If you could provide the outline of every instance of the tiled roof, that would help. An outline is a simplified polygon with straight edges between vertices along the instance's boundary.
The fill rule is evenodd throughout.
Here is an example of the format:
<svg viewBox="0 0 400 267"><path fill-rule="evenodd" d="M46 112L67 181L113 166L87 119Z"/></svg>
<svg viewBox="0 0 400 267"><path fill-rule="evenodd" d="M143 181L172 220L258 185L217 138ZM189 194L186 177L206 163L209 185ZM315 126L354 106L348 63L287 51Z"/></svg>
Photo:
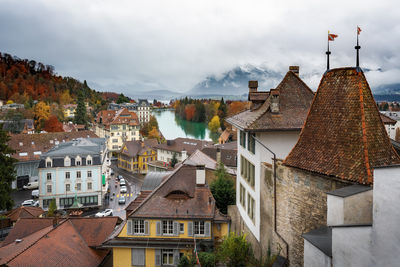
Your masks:
<svg viewBox="0 0 400 267"><path fill-rule="evenodd" d="M53 224L53 218L20 218L15 224L13 228L5 239L2 244L2 246L4 246L15 241L16 239L20 239L30 235L35 232L47 227Z"/></svg>
<svg viewBox="0 0 400 267"><path fill-rule="evenodd" d="M167 179L162 182L160 186L155 189L128 217L155 218L203 218L214 219L216 208L215 201L208 186L196 186L196 167L183 165L180 165ZM178 198L169 197L172 192L176 191L184 192L185 195Z"/></svg>
<svg viewBox="0 0 400 267"><path fill-rule="evenodd" d="M98 266L109 252L109 250L101 249L95 249L95 247L99 247L109 234L113 232L119 219L118 217L107 217L105 218L76 218L64 220L55 227L51 225L22 238L22 241L11 243L7 246L0 248L0 255L7 256L1 259L2 263L8 266L26 266L34 264L36 266Z"/></svg>
<svg viewBox="0 0 400 267"><path fill-rule="evenodd" d="M380 113L381 118L383 123L386 124L394 125L398 122L397 121L384 114Z"/></svg>
<svg viewBox="0 0 400 267"><path fill-rule="evenodd" d="M103 110L98 113L95 121L99 124L101 124L105 126L106 129L110 128L110 125L121 124L125 124L133 126L139 125L138 117L137 116L135 112L131 111L126 108L123 108L119 110Z"/></svg>
<svg viewBox="0 0 400 267"><path fill-rule="evenodd" d="M377 107L366 79L361 69L351 68L341 68L328 71L322 78L308 116L297 143L285 160L286 165L361 184L373 184L373 167L400 163L400 159L392 146L384 127Z"/></svg>
<svg viewBox="0 0 400 267"><path fill-rule="evenodd" d="M144 153L152 150L154 146L158 144L156 139L149 139L144 141L138 140L126 141L123 146L120 153L124 154L130 157L135 157L138 155L143 155ZM124 150L125 146L127 149L127 151Z"/></svg>
<svg viewBox="0 0 400 267"><path fill-rule="evenodd" d="M314 95L312 91L296 74L289 70L274 92L279 92L279 113L271 113L270 103L271 93L265 102L256 109L251 109L240 113L226 119L227 122L238 128L249 131L291 130L300 130L304 123Z"/></svg>
<svg viewBox="0 0 400 267"><path fill-rule="evenodd" d="M198 150L197 150L189 157L183 162L183 165L196 166L200 165L204 165L206 169L215 170L217 169L217 161L206 154L203 149L202 151ZM226 172L232 175L236 175L236 171L233 169L226 166L225 165Z"/></svg>
<svg viewBox="0 0 400 267"><path fill-rule="evenodd" d="M152 191L148 190L141 190L138 196L132 201L130 203L125 209L127 214L129 214L139 206L142 202L144 200L149 196Z"/></svg>
<svg viewBox="0 0 400 267"><path fill-rule="evenodd" d="M28 134L20 134L10 135L10 139L8 145L17 152L11 156L23 162L26 161L30 161L39 160L41 155L45 153L55 146L57 142L60 143L69 141L73 139L90 137L94 138L98 136L92 131L79 131L75 132L62 132L50 133Z"/></svg>
<svg viewBox="0 0 400 267"><path fill-rule="evenodd" d="M237 149L226 149L220 148L221 158L222 163L226 166L233 167L237 167ZM215 160L217 160L217 147L205 147L207 148L203 148L201 151L210 157Z"/></svg>
<svg viewBox="0 0 400 267"><path fill-rule="evenodd" d="M14 222L18 220L20 218L32 218L39 217L42 213L43 215L44 211L42 208L38 207L21 206L9 212L6 216L11 219L12 222Z"/></svg>
<svg viewBox="0 0 400 267"><path fill-rule="evenodd" d="M194 139L186 138L177 138L173 140L167 140L167 142L160 144L156 145L155 148L162 149L170 151L179 152L186 150L189 156L191 154L196 150L198 149L200 150L205 147L211 147L213 146L213 142L209 141Z"/></svg>

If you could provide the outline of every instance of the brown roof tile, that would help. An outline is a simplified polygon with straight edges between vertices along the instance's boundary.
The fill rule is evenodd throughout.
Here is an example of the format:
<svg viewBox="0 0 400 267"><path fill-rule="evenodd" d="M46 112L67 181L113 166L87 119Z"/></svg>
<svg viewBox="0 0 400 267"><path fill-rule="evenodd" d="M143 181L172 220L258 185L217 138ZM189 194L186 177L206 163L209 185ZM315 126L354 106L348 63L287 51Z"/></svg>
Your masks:
<svg viewBox="0 0 400 267"><path fill-rule="evenodd" d="M198 149L200 150L205 147L211 147L214 145L213 142L209 141L195 139L185 138L177 138L173 140L167 140L167 142L160 144L156 145L155 148L162 149L170 151L179 152L186 150L189 156L191 154L196 150Z"/></svg>
<svg viewBox="0 0 400 267"><path fill-rule="evenodd" d="M154 146L158 144L156 139L150 139L144 141L138 140L126 141L123 146L120 153L124 154L130 157L135 157L138 155L142 155L146 152L152 151ZM124 150L125 146L127 149L127 151Z"/></svg>
<svg viewBox="0 0 400 267"><path fill-rule="evenodd" d="M398 122L397 121L389 117L384 114L380 113L381 118L383 123L386 124L394 125Z"/></svg>
<svg viewBox="0 0 400 267"><path fill-rule="evenodd" d="M40 160L40 156L55 146L55 141L62 142L65 140L65 142L70 141L77 138L88 138L86 137L94 138L98 137L94 132L90 131L78 131L74 132L61 132L49 133L27 134L16 134L10 135L10 139L8 145L17 152L11 156L21 161L29 161ZM26 156L19 154L21 153L27 153ZM41 152L41 154L35 153L36 152Z"/></svg>
<svg viewBox="0 0 400 267"><path fill-rule="evenodd" d="M120 124L135 125L139 125L139 123L138 118L136 113L125 108L118 110L103 110L98 113L95 121L99 124L105 125L103 126L108 129L112 124Z"/></svg>
<svg viewBox="0 0 400 267"><path fill-rule="evenodd" d="M45 212L44 211L43 209L39 207L35 207L21 206L9 212L6 216L11 219L12 222L14 222L18 220L20 218L33 218L38 217Z"/></svg>
<svg viewBox="0 0 400 267"><path fill-rule="evenodd" d="M363 72L353 68L341 68L328 71L322 78L303 129L297 143L285 160L283 164L361 184L372 184L373 167L400 163L400 158L394 150L384 127L369 86Z"/></svg>
<svg viewBox="0 0 400 267"><path fill-rule="evenodd" d="M214 217L216 208L214 199L208 186L196 186L196 167L183 165L180 165L177 169L152 192L128 217L157 218L206 218L213 219ZM180 191L185 193L185 196L178 198L173 198L169 195L175 191Z"/></svg>
<svg viewBox="0 0 400 267"><path fill-rule="evenodd" d="M226 119L226 121L236 127L244 130L255 131L284 130L300 130L303 125L313 98L314 94L310 88L295 74L290 70L283 79L276 89L271 90L271 92L279 92L279 113L277 114L272 113L270 107L270 102L271 96L269 95L266 101L255 109L245 111Z"/></svg>

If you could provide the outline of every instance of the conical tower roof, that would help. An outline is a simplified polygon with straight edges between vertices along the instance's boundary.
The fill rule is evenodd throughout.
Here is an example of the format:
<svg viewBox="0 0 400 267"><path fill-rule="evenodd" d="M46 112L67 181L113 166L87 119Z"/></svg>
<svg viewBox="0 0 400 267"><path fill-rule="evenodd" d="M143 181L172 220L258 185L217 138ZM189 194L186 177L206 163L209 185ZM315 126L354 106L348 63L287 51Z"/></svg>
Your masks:
<svg viewBox="0 0 400 267"><path fill-rule="evenodd" d="M322 78L305 123L297 143L285 160L284 164L290 166L325 175L362 184L373 184L373 167L382 166L400 163L400 158L393 148L386 132L366 78L360 68L340 68L327 71Z"/></svg>

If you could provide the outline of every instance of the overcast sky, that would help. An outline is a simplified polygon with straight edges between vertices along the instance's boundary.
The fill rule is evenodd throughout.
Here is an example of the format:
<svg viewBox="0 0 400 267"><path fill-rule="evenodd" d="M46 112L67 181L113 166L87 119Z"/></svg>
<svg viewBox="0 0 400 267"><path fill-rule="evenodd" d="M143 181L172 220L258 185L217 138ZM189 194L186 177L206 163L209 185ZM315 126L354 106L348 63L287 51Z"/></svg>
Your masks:
<svg viewBox="0 0 400 267"><path fill-rule="evenodd" d="M400 26L399 20L400 0L348 1L296 0L270 1L198 0L122 1L76 0L58 1L0 0L0 51L53 65L58 74L88 81L89 85L98 90L112 90L134 96L133 92L139 90L166 89L183 92L188 90L209 75L219 75L239 65L250 64L286 73L287 66L298 64L302 74L307 74L306 82L315 90L326 67L327 30L340 35L331 45L331 67L355 66L355 33L357 23L363 29L360 37L361 47L361 66L373 69L382 68L381 72L370 72L367 76L371 85L400 82L400 60L399 56Z"/></svg>

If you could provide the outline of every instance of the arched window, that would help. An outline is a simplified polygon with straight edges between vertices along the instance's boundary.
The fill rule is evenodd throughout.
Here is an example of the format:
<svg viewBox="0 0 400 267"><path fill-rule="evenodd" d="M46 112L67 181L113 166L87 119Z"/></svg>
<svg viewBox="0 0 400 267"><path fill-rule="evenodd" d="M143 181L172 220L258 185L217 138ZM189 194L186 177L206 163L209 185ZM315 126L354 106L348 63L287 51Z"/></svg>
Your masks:
<svg viewBox="0 0 400 267"><path fill-rule="evenodd" d="M75 165L78 166L82 165L82 160L80 156L77 156L75 159Z"/></svg>
<svg viewBox="0 0 400 267"><path fill-rule="evenodd" d="M49 157L47 157L46 160L46 167L52 167L52 159Z"/></svg>
<svg viewBox="0 0 400 267"><path fill-rule="evenodd" d="M86 158L86 165L92 165L93 162L92 159L91 155L88 155Z"/></svg>
<svg viewBox="0 0 400 267"><path fill-rule="evenodd" d="M71 160L69 156L66 156L64 159L64 166L67 166L65 167L70 166L71 166Z"/></svg>

